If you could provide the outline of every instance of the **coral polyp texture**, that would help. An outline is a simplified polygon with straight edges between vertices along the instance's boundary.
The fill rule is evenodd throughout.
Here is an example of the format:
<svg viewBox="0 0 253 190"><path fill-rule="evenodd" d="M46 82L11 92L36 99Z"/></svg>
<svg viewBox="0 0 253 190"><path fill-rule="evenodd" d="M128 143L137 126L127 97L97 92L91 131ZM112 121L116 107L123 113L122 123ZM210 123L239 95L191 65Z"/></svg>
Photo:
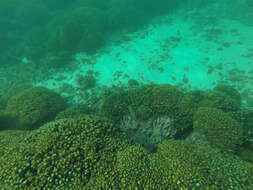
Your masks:
<svg viewBox="0 0 253 190"><path fill-rule="evenodd" d="M172 189L227 189L250 189L253 187L252 170L252 165L232 155L224 153L207 145L193 145L183 141L177 140L172 140L164 141L158 148L157 152L151 153L140 145L134 144L119 132L116 126L108 119L92 116L81 116L74 119L62 119L48 123L38 129L28 132L0 132L0 135L5 137L0 141L3 146L0 150L0 187L4 189L46 189L84 189L82 190L123 189L129 190L138 189L157 190Z"/></svg>
<svg viewBox="0 0 253 190"><path fill-rule="evenodd" d="M129 144L127 140L119 139L119 135L109 120L101 118L87 116L83 116L76 119L63 119L49 123L25 136L23 140L16 143L5 143L5 151L0 157L1 162L0 167L0 188L6 187L11 189L30 188L36 187L38 189L77 189L82 187L105 169L112 167L111 162L115 159L113 155L115 151L122 150L125 146ZM12 137L10 135L4 138Z"/></svg>

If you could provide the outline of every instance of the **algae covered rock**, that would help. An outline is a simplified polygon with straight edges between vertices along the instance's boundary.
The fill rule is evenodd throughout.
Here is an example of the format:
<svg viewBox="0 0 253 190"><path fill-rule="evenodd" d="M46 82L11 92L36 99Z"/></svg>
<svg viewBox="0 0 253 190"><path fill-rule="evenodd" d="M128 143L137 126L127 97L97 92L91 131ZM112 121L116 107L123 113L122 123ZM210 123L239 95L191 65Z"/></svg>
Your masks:
<svg viewBox="0 0 253 190"><path fill-rule="evenodd" d="M242 144L244 136L243 131L243 129L237 121L233 119L226 113L221 110L214 108L202 107L204 108L199 108L194 115L194 124L193 126L195 130L201 134L203 134L207 140L211 145L220 149L227 152L235 152L237 147Z"/></svg>
<svg viewBox="0 0 253 190"><path fill-rule="evenodd" d="M6 112L19 119L20 124L22 125L24 129L33 129L38 127L42 124L53 119L57 113L65 108L65 102L63 98L58 94L46 88L42 87L34 87L23 91L10 99L7 104Z"/></svg>

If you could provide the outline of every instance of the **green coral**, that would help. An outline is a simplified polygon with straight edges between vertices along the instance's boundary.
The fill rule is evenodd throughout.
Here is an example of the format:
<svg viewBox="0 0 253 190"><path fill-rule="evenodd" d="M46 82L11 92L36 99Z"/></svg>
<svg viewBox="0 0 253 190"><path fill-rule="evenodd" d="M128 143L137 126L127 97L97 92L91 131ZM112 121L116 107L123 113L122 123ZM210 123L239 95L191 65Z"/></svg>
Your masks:
<svg viewBox="0 0 253 190"><path fill-rule="evenodd" d="M20 123L24 129L32 129L38 127L42 124L53 119L57 113L65 108L65 101L61 96L54 92L46 88L42 87L34 87L26 90L18 94L10 99L7 104L6 112L19 119Z"/></svg>
<svg viewBox="0 0 253 190"><path fill-rule="evenodd" d="M238 107L238 109L241 105L242 100L240 99L242 99L240 94L236 89L231 86L222 84L217 85L214 89L214 90L222 93L226 95L231 98L234 103L235 107Z"/></svg>
<svg viewBox="0 0 253 190"><path fill-rule="evenodd" d="M63 119L49 123L38 129L33 131L21 142L9 144L8 149L0 159L0 171L1 181L6 181L5 185L12 189L29 188L35 187L39 189L72 189L84 187L86 183L96 176L99 175L108 168L112 168L111 164L114 158L115 152L122 150L129 145L129 142L119 135L110 121L106 119L88 116L84 116L74 119ZM0 187L4 186L0 182ZM20 185L13 185L17 183Z"/></svg>
<svg viewBox="0 0 253 190"><path fill-rule="evenodd" d="M165 84L163 85L146 85L136 88L118 92L110 95L111 96L105 98L101 108L101 113L106 116L114 120L118 125L121 131L122 131L134 141L142 145L151 150L155 148L159 143L170 138L175 138L175 136L182 136L186 129L192 128L192 118L193 108L191 99L187 94L175 87L170 85Z"/></svg>
<svg viewBox="0 0 253 190"><path fill-rule="evenodd" d="M55 118L56 120L66 118L71 118L80 116L84 114L91 114L92 112L92 107L91 109L88 105L84 104L77 104L75 105L74 105L70 107L65 110L58 113Z"/></svg>
<svg viewBox="0 0 253 190"><path fill-rule="evenodd" d="M7 91L4 95L3 93L3 96L0 97L0 106L2 106L2 108L5 108L9 99L18 94L29 88L31 88L31 86L29 85L25 85L25 84L23 85L19 85L15 86Z"/></svg>
<svg viewBox="0 0 253 190"><path fill-rule="evenodd" d="M148 161L147 163L148 156L148 152L144 148L134 145L136 146L131 146L122 151L117 153L117 160L116 164L115 169L118 174L118 182L119 186L118 189L141 189L143 186L146 180L148 180L147 176L149 171L148 170Z"/></svg>
<svg viewBox="0 0 253 190"><path fill-rule="evenodd" d="M247 161L253 164L253 144L252 141L250 145L250 143L246 144L245 144L239 148L237 155L243 160Z"/></svg>
<svg viewBox="0 0 253 190"><path fill-rule="evenodd" d="M147 176L150 171L146 162L148 159L149 152L140 146L133 145L129 146L123 150L117 152L113 165L114 167L109 170L104 171L101 175L95 177L94 180L90 181L84 189L87 190L92 190L113 189L111 190L124 189L129 190L142 189L144 183L148 180Z"/></svg>
<svg viewBox="0 0 253 190"><path fill-rule="evenodd" d="M9 151L8 149L9 145L14 144L16 144L24 140L24 139L30 132L31 131L17 130L1 130L0 133L0 159L4 154L5 152Z"/></svg>
<svg viewBox="0 0 253 190"><path fill-rule="evenodd" d="M174 119L176 123L180 126L184 126L186 128L190 126L191 126L193 107L191 99L188 95L175 87L170 85L158 85L153 88L152 89L151 93L152 105L152 109L153 107L155 113L159 115L165 115L170 117Z"/></svg>
<svg viewBox="0 0 253 190"><path fill-rule="evenodd" d="M238 111L240 109L241 103L241 96L239 92L232 87L227 85L217 85L213 90L209 90L203 91L199 90L191 92L193 98L196 105L196 107L211 107L220 109L226 112L234 111Z"/></svg>
<svg viewBox="0 0 253 190"><path fill-rule="evenodd" d="M248 128L252 127L253 121L253 110L244 109L240 109L240 110L232 112L227 113L232 117L232 118L236 120L240 123L247 128Z"/></svg>
<svg viewBox="0 0 253 190"><path fill-rule="evenodd" d="M151 153L138 145L134 145L118 132L116 127L107 119L93 116L83 116L73 119L63 119L48 123L39 129L25 133L15 132L0 133L0 143L3 143L4 147L0 146L0 188L9 189L68 189L101 190L107 189L116 190L120 189L131 190L141 189L152 190L160 190L169 189L173 190L182 189L193 189L200 190L219 189L223 190L232 189L253 189L252 169L252 165L239 159L229 154L221 153L218 149L214 149L209 146L197 145L193 145L183 141L170 140L165 142L160 145L157 152Z"/></svg>
<svg viewBox="0 0 253 190"><path fill-rule="evenodd" d="M192 107L192 103L190 97L186 94L180 90L173 86L166 84L162 85L145 85L134 89L130 89L125 91L121 91L117 93L115 93L104 99L101 109L102 114L113 119L114 121L118 121L126 115L134 115L139 118L144 120L148 118L166 115L176 120L178 124L182 126L187 127L191 125Z"/></svg>
<svg viewBox="0 0 253 190"><path fill-rule="evenodd" d="M230 152L234 152L238 146L242 144L244 136L243 131L243 129L237 121L233 119L226 113L221 110L214 108L203 107L198 109L194 115L194 124L193 126L196 131L204 135L208 142L213 146L219 148L224 151Z"/></svg>
<svg viewBox="0 0 253 190"><path fill-rule="evenodd" d="M21 128L20 123L17 118L13 117L12 115L8 113L4 110L0 110L0 130L4 130L19 129Z"/></svg>
<svg viewBox="0 0 253 190"><path fill-rule="evenodd" d="M253 161L253 110L241 109L241 110L233 112L229 112L229 114L231 117L239 122L242 127L243 125L244 135L244 141L243 145L239 148L238 155L244 160L248 161L252 163Z"/></svg>
<svg viewBox="0 0 253 190"><path fill-rule="evenodd" d="M177 141L171 140L165 142L159 147L158 152L151 157L150 165L152 166L154 174L154 178L158 180L155 183L157 187L152 189L170 189L174 190L181 189L219 189L223 190L230 189L251 189L253 184L251 170L253 166L239 159L228 154L224 154L208 146L194 145L189 144L183 141Z"/></svg>
<svg viewBox="0 0 253 190"><path fill-rule="evenodd" d="M142 189L149 190L161 190L168 189L173 190L184 189L207 190L213 189L214 190L218 189L222 190L233 189L251 189L253 186L252 172L251 174L252 165L228 154L222 154L219 150L211 148L210 146L194 145L181 141L169 140L160 145L156 153L149 153L144 149L139 146L130 146L123 150L118 152L113 169L107 171L102 175L97 176L85 186L84 190L97 190L110 189L115 190L119 189L130 190Z"/></svg>
<svg viewBox="0 0 253 190"><path fill-rule="evenodd" d="M251 145L252 152L253 150L253 110L241 109L241 110L233 112L229 112L229 114L231 117L239 122L241 126L243 126L245 138L244 141L245 144Z"/></svg>
<svg viewBox="0 0 253 190"><path fill-rule="evenodd" d="M200 102L198 106L201 107L211 107L220 109L226 112L231 111L235 111L239 109L239 107L238 103L231 98L225 94L217 91L206 91L204 94L204 99Z"/></svg>

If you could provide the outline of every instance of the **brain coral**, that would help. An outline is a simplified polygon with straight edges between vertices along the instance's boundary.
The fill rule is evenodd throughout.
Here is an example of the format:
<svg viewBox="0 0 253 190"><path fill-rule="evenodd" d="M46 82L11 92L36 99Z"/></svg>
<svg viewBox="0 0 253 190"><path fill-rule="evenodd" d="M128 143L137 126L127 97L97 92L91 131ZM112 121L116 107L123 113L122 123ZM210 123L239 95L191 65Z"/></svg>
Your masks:
<svg viewBox="0 0 253 190"><path fill-rule="evenodd" d="M8 101L7 105L6 112L10 113L13 116L18 118L20 122L24 129L32 129L38 127L42 124L53 119L58 112L64 109L65 105L65 101L61 96L49 89L42 87L32 87L14 96Z"/></svg>

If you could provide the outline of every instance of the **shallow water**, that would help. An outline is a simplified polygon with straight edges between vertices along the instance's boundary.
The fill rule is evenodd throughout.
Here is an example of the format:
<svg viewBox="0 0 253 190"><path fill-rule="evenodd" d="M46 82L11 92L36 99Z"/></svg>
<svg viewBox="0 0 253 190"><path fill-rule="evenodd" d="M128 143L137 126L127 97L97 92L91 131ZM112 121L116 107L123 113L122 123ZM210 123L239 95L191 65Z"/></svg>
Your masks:
<svg viewBox="0 0 253 190"><path fill-rule="evenodd" d="M235 151L224 151L240 157L235 163L245 161L248 168L252 166L253 151L252 146L253 123L252 119L253 99L253 2L249 0L236 0L232 2L227 0L216 1L210 0L189 0L173 1L159 0L155 1L147 0L112 0L108 1L98 0L76 0L66 3L61 1L37 0L29 1L11 0L1 0L0 6L0 130L34 128L36 133L37 128L53 119L60 110L55 111L51 103L46 103L37 110L27 100L20 101L19 105L14 105L15 100L22 96L32 97L31 101L47 100L46 95L42 95L41 99L23 94L18 95L21 85L41 86L58 93L66 102L66 108L78 104L84 104L88 107L86 114L105 116L111 119L118 125L120 130L130 139L153 153L159 150L159 144L169 139L175 139L194 144L199 140L204 144L210 145L222 150L221 146L208 139L208 134L204 134L204 140L199 136L195 137L195 118L188 121L189 127L182 127L172 132L168 128L178 122L177 115L161 111L157 108L164 103L171 109L181 110L180 114L191 117L197 113L199 107L209 107L221 110L239 123L244 135ZM37 179L32 178L27 184L22 182L27 179L20 174L18 178L8 171L0 181L0 188L12 188L21 184L36 188ZM192 103L191 115L179 106L181 101L170 96L170 87L165 85L171 85L191 99ZM32 115L24 122L26 126L18 125L23 122L21 117L22 111L14 114L13 110L20 106L23 102L29 113L42 116L42 121L33 120ZM253 186L252 179L247 179L248 186L242 186L231 183L230 186L220 183L219 189L248 189ZM196 182L196 187L184 185L175 187L171 181L171 189L178 187L185 189L207 189L211 186L201 186L200 182ZM142 189L145 187L128 183L126 187L119 186L115 187L122 189ZM83 184L90 184L82 188L92 189L92 173ZM49 189L53 187L40 185L46 183L38 182L38 188ZM58 183L61 177L54 177L53 183L64 189ZM233 173L232 177L235 181L243 175ZM45 109L54 110L48 115L43 115ZM115 113L122 113L121 117L114 120ZM73 113L62 114L68 118L79 111ZM165 100L161 101L159 92L163 93ZM159 186L153 187L147 186L147 189L159 189ZM7 150L12 150L11 143L7 144ZM43 93L43 89L36 94L38 98ZM220 133L226 135L221 124ZM144 115L149 118L144 121L140 118ZM222 90L215 88L220 85L224 85ZM23 153L19 146L15 151ZM122 99L126 96L130 96L128 100ZM114 102L109 96L116 97ZM156 159L156 153L150 157ZM160 164L151 159L151 163ZM113 113L103 114L109 110ZM99 178L95 174L94 181ZM171 145L164 145L167 149ZM72 189L79 189L77 185ZM110 189L105 185L103 189ZM167 165L162 168L172 167ZM176 108L171 105L177 104Z"/></svg>

